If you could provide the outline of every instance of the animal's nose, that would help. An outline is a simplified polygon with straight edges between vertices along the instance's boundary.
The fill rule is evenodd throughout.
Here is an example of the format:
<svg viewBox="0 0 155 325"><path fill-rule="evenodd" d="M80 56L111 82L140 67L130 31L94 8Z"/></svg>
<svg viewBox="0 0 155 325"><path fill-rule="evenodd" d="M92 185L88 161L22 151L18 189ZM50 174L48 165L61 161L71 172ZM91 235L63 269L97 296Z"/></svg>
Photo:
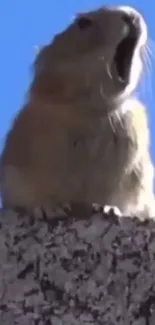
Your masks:
<svg viewBox="0 0 155 325"><path fill-rule="evenodd" d="M131 28L136 30L139 31L141 30L141 20L139 15L132 12L128 12L124 11L126 12L123 11L122 13L122 17L123 21L129 26L130 30Z"/></svg>
<svg viewBox="0 0 155 325"><path fill-rule="evenodd" d="M130 32L137 36L139 35L141 40L140 42L141 44L145 44L147 40L147 26L143 17L138 11L131 7L127 6L121 6L117 7L117 11L118 9L121 13L122 11L122 19L126 24L129 28Z"/></svg>
<svg viewBox="0 0 155 325"><path fill-rule="evenodd" d="M137 10L132 7L128 6L119 6L118 5L117 10L122 11L125 15L129 17L129 19L134 20L136 18L140 19L138 20L143 19L142 16Z"/></svg>

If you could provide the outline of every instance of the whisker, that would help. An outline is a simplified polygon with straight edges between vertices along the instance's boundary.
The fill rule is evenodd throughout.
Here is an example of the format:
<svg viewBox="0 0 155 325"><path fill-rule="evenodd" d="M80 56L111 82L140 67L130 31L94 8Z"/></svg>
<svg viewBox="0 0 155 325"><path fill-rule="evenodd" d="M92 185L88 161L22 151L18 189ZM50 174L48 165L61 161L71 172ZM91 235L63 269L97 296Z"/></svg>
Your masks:
<svg viewBox="0 0 155 325"><path fill-rule="evenodd" d="M151 81L152 83L151 74L152 68L152 64L149 53L148 52L146 47L146 53L145 51L146 59L145 63L146 71L146 91L148 87L148 90L151 96L152 96L152 85Z"/></svg>
<svg viewBox="0 0 155 325"><path fill-rule="evenodd" d="M149 39L148 42L147 47L147 51L149 52L151 59L152 57L154 61L153 62L154 64L155 60L155 42L153 40Z"/></svg>
<svg viewBox="0 0 155 325"><path fill-rule="evenodd" d="M148 40L148 44L151 49L155 51L155 41L153 41L150 37Z"/></svg>
<svg viewBox="0 0 155 325"><path fill-rule="evenodd" d="M109 122L112 130L115 135L116 130L115 132L115 129L114 125L115 125L112 121L112 117L110 116L108 116Z"/></svg>
<svg viewBox="0 0 155 325"><path fill-rule="evenodd" d="M121 111L116 111L115 113L116 117L120 124L122 128L124 128L122 120L121 116L122 118L122 116L120 112Z"/></svg>
<svg viewBox="0 0 155 325"><path fill-rule="evenodd" d="M147 50L150 56L154 59L155 59L155 54L149 46L147 46Z"/></svg>
<svg viewBox="0 0 155 325"><path fill-rule="evenodd" d="M112 75L110 69L108 62L106 65L107 72L110 78L111 79L112 79Z"/></svg>
<svg viewBox="0 0 155 325"><path fill-rule="evenodd" d="M152 82L152 77L153 67L154 69L153 65L155 65L155 48L154 49L154 53L153 51L149 45L148 45L146 49L147 55L147 61L149 65L150 74L150 78ZM155 46L155 44L153 45Z"/></svg>
<svg viewBox="0 0 155 325"><path fill-rule="evenodd" d="M145 55L143 57L143 63L144 67L140 81L139 86L139 92L141 95L145 95L146 85L146 78L148 73L148 69L147 60L146 49L145 51Z"/></svg>
<svg viewBox="0 0 155 325"><path fill-rule="evenodd" d="M152 64L151 55L149 50L149 46L147 46L145 50L144 60L145 72L146 72L145 79L145 87L146 85L145 90L147 90L148 88L149 94L152 98Z"/></svg>
<svg viewBox="0 0 155 325"><path fill-rule="evenodd" d="M152 67L151 54L149 50L149 47L147 47L145 51L146 59L150 67L151 69Z"/></svg>
<svg viewBox="0 0 155 325"><path fill-rule="evenodd" d="M102 84L101 82L100 86L99 90L100 88L100 93L103 98L104 98L105 100L106 96L104 93Z"/></svg>
<svg viewBox="0 0 155 325"><path fill-rule="evenodd" d="M153 96L152 95L152 80L151 76L152 68L152 63L151 56L149 52L147 47L146 46L144 54L143 59L144 68L142 76L140 80L139 87L139 93L140 97L143 97L143 95L145 99L147 91L147 90L149 91L149 95Z"/></svg>

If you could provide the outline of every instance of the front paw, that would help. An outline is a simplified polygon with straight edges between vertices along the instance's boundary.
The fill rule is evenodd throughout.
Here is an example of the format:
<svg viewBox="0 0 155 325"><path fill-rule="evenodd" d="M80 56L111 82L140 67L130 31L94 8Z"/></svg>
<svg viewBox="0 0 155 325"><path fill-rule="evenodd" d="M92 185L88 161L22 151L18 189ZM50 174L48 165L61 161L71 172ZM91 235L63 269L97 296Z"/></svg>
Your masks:
<svg viewBox="0 0 155 325"><path fill-rule="evenodd" d="M105 205L103 208L103 213L110 214L114 214L115 216L122 217L123 214L122 213L118 207L117 206L113 206Z"/></svg>
<svg viewBox="0 0 155 325"><path fill-rule="evenodd" d="M93 212L98 213L100 212L103 213L110 215L114 215L120 217L122 217L122 213L118 207L116 206L112 206L108 205L102 206L98 204L94 203L92 205Z"/></svg>

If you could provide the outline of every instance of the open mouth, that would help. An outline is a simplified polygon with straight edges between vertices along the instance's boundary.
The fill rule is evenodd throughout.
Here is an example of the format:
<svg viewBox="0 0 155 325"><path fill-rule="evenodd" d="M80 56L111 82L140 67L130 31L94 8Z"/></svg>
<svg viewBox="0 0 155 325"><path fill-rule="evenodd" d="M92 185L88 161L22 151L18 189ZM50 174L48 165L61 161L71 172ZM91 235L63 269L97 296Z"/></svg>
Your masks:
<svg viewBox="0 0 155 325"><path fill-rule="evenodd" d="M128 81L130 71L132 62L132 60L134 53L139 37L139 33L137 29L135 28L133 29L131 29L128 34L117 46L114 58L114 64L115 64L118 75L118 77L122 82L127 83Z"/></svg>

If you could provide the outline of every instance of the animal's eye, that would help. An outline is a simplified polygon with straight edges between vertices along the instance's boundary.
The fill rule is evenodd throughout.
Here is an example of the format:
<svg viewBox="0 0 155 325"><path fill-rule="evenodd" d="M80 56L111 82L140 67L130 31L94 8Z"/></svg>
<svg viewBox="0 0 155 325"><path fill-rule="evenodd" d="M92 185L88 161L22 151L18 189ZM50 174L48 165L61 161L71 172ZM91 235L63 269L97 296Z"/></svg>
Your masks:
<svg viewBox="0 0 155 325"><path fill-rule="evenodd" d="M87 17L83 16L82 16L78 18L77 21L78 25L80 29L84 29L88 28L92 26L92 20Z"/></svg>

